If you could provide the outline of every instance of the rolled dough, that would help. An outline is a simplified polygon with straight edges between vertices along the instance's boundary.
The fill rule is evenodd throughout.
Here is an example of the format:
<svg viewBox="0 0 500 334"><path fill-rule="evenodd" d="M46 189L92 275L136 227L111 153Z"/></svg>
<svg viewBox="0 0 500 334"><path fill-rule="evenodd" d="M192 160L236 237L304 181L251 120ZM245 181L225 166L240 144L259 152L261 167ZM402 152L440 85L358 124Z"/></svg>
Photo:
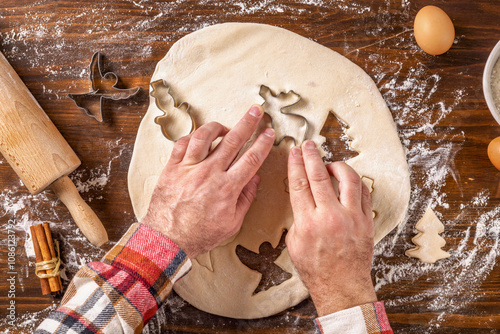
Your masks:
<svg viewBox="0 0 500 334"><path fill-rule="evenodd" d="M341 55L312 41L284 29L266 25L242 23L227 23L208 27L188 35L176 42L157 66L150 82L164 79L178 103L189 103L196 124L201 125L211 121L218 121L231 129L252 104L265 102L259 94L261 85L267 86L275 93L294 91L301 96L301 100L293 110L294 114L302 115L309 123L308 137L320 145L326 140L320 133L329 112L333 112L349 126L346 134L352 138L351 147L360 154L347 161L360 175L373 181L372 197L375 216L376 243L404 220L410 195L409 170L392 116L375 84L363 70ZM195 259L190 273L174 286L176 293L196 307L210 313L236 318L257 318L273 315L299 303L308 296L308 292L300 280L285 249L274 263L293 275L289 280L253 295L262 275L244 266L234 252L238 244L258 254L260 244L268 240L276 248L283 230L291 226L293 218L286 186L288 143L283 142L275 146L259 172L261 179L257 198L246 217L240 232L210 252ZM153 120L162 114L151 97L149 108L139 128L128 176L129 191L136 216L140 222L146 213L155 184L168 159L174 143L163 136L160 127Z"/></svg>

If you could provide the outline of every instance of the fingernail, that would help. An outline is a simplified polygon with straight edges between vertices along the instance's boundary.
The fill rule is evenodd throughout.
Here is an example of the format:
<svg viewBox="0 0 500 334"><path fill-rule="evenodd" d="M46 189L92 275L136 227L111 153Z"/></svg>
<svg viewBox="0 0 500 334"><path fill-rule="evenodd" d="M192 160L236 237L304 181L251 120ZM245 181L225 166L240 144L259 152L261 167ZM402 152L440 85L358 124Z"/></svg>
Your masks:
<svg viewBox="0 0 500 334"><path fill-rule="evenodd" d="M259 117L261 114L261 107L257 105L254 105L250 108L249 113L249 114L255 117Z"/></svg>
<svg viewBox="0 0 500 334"><path fill-rule="evenodd" d="M309 140L305 142L304 146L309 149L315 149L316 147L316 145L314 141L310 140Z"/></svg>
<svg viewBox="0 0 500 334"><path fill-rule="evenodd" d="M302 152L300 148L296 147L293 147L291 151L293 156L301 156L302 154Z"/></svg>
<svg viewBox="0 0 500 334"><path fill-rule="evenodd" d="M266 130L265 128L264 134L269 137L274 137L274 130L271 128L267 128Z"/></svg>

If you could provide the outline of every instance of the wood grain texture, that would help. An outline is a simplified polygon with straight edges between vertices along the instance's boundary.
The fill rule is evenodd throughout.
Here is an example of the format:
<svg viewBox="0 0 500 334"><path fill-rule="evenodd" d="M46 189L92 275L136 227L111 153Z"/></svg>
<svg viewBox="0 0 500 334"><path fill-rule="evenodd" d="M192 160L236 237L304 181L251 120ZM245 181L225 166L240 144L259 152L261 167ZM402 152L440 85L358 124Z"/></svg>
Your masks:
<svg viewBox="0 0 500 334"><path fill-rule="evenodd" d="M80 161L29 91L5 57L0 52L0 150L4 157L19 176L30 192L34 194L41 192L55 180L72 172L80 165Z"/></svg>
<svg viewBox="0 0 500 334"><path fill-rule="evenodd" d="M75 223L81 231L93 245L100 247L108 241L107 231L97 216L85 201L81 197L77 189L70 178L67 175L57 180L51 185L51 189L68 209Z"/></svg>
<svg viewBox="0 0 500 334"><path fill-rule="evenodd" d="M339 52L364 69L375 81L393 114L410 162L413 192L406 225L392 233L377 246L373 274L379 299L385 301L391 325L397 333L494 333L500 330L500 283L498 226L500 219L500 172L490 164L485 151L490 140L500 135L500 127L489 113L482 94L481 77L488 54L500 38L500 2L493 0L430 1L448 13L456 28L456 41L448 53L435 57L422 53L414 42L412 27L417 10L430 2L424 0L393 2L388 0L316 1L109 1L3 0L0 5L0 49L83 163L71 176L87 202L105 225L111 242L116 242L135 219L128 195L126 178L136 132L148 105L147 88L156 64L178 38L207 25L231 21L265 23L286 28ZM34 275L34 259L26 257L27 227L37 221L51 221L55 239L59 238L66 277L71 278L82 263L99 259L104 252L89 244L77 231L67 210L51 191L31 196L3 157L0 161L0 260L0 332L29 333L61 300L41 296L39 279ZM145 331L151 333L314 333L315 310L310 299L274 317L251 321L222 318L199 311L172 294ZM143 92L131 100L111 101L104 105L104 123L98 123L76 107L66 94L89 92L88 65L95 50L103 53L104 71L113 71L121 78L120 87L143 87ZM446 250L453 255L435 266L424 265L403 255L412 246L411 239L416 233L414 227L430 202L445 226ZM345 144L337 138L343 134L332 117L324 130L335 158L342 158ZM8 272L15 272L16 326L7 323L10 285ZM9 254L8 234L16 235L15 257ZM11 257L15 259L12 269L8 267ZM441 179L432 178L440 172Z"/></svg>

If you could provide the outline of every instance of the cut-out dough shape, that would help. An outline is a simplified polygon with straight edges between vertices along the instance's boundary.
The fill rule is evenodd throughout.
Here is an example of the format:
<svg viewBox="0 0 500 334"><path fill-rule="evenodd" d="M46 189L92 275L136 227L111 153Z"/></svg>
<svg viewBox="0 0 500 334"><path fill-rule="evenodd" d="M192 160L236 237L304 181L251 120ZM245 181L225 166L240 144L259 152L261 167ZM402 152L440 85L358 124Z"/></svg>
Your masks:
<svg viewBox="0 0 500 334"><path fill-rule="evenodd" d="M440 248L445 247L446 241L438 234L444 232L444 226L431 208L429 206L424 215L415 226L419 233L411 240L418 247L410 249L405 252L407 256L419 258L421 262L430 263L434 263L438 260L450 257L450 254Z"/></svg>
<svg viewBox="0 0 500 334"><path fill-rule="evenodd" d="M271 90L269 87L262 85L259 94L265 101L262 105L265 112L271 117L272 125L276 135L275 140L275 145L279 145L282 140L286 137L292 138L296 146L300 146L307 136L308 124L306 119L302 116L290 112L290 109L300 101L301 97L292 90L286 93L282 92L276 95Z"/></svg>
<svg viewBox="0 0 500 334"><path fill-rule="evenodd" d="M251 269L259 272L263 276L254 292L254 294L267 290L273 286L276 286L291 278L292 274L281 268L275 261L279 258L286 247L285 239L287 231L284 231L277 247L273 247L269 242L263 242L259 248L259 252L255 253L239 245L236 248L236 253L241 262L243 263Z"/></svg>
<svg viewBox="0 0 500 334"><path fill-rule="evenodd" d="M378 213L374 220L376 243L404 219L410 195L409 170L391 113L372 79L359 67L341 55L308 39L281 28L266 25L242 23L228 23L208 27L184 37L173 45L163 60L158 63L151 81L167 80L177 101L187 101L195 112L198 126L215 120L230 129L238 122L252 104L264 102L259 94L261 85L269 86L276 92L298 91L302 98L298 106L309 124L308 137L320 147L326 140L320 133L332 109L349 127L345 133L352 139L351 148L360 154L346 161L360 175L366 175L374 180L373 209ZM174 285L174 289L181 297L196 307L207 312L234 318L257 318L273 315L299 303L309 296L285 249L275 263L293 275L290 279L254 295L255 287L260 283L261 275L243 264L237 256L235 249L239 245L257 254L262 243L269 242L274 249L278 246L283 230L289 229L293 222L289 196L283 183L287 176L287 164L290 142L284 140L272 149L259 172L261 180L257 196L245 218L239 233L210 252L210 266L206 258L199 263L194 261L190 273ZM163 114L151 97L149 108L140 125L130 166L128 178L129 190L135 214L140 222L146 213L154 187L171 153L174 143L166 139L154 119Z"/></svg>
<svg viewBox="0 0 500 334"><path fill-rule="evenodd" d="M352 139L347 134L347 130L349 129L349 125L344 122L334 111L330 111L326 121L326 125L322 129L320 133L322 135L328 134L332 137L327 138L324 144L327 147L335 147L329 150L330 155L327 160L331 162L339 159L346 161L355 157L360 153L354 150L351 145ZM345 145L338 145L342 143Z"/></svg>
<svg viewBox="0 0 500 334"><path fill-rule="evenodd" d="M165 114L155 118L155 123L159 125L164 136L171 141L176 141L183 136L193 132L196 128L195 122L190 112L190 107L188 103L183 103L177 106L174 98L170 93L170 87L166 85L164 80L159 80L151 83L152 91L151 96L155 98L156 106Z"/></svg>

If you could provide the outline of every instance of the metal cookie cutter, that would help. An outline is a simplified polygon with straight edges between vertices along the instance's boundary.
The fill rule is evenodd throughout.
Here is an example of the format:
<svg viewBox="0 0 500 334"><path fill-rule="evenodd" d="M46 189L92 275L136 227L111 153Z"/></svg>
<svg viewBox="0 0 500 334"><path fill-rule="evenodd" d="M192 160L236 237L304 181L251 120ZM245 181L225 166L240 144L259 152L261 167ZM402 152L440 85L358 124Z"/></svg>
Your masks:
<svg viewBox="0 0 500 334"><path fill-rule="evenodd" d="M103 115L102 115L104 100L120 100L129 98L137 94L141 89L140 87L136 87L128 89L117 88L116 86L120 80L114 72L109 72L103 73L101 66L101 56L100 52L94 53L89 67L90 73L91 87L92 91L81 94L68 94L68 97L73 100L78 107L84 110L86 114L94 118L99 122L103 122Z"/></svg>
<svg viewBox="0 0 500 334"><path fill-rule="evenodd" d="M282 140L286 137L292 138L296 146L300 146L306 139L309 128L309 124L306 118L300 115L291 113L284 110L294 106L301 100L301 96L297 94L292 90L285 93L282 92L276 95L272 92L270 88L264 85L261 85L259 94L265 101L262 106L266 114L268 114L271 118L271 125L275 131L276 135L274 146L276 146L280 144Z"/></svg>
<svg viewBox="0 0 500 334"><path fill-rule="evenodd" d="M181 137L195 131L197 127L194 119L190 112L190 106L188 103L184 102L178 105L170 92L170 88L163 79L160 79L151 83L152 91L150 95L154 97L158 109L162 111L164 115L155 118L155 123L161 126L162 134L168 139L175 142ZM191 126L189 130L185 129L181 129L181 131L174 131L174 127L180 122L184 121L185 115L189 116ZM187 130L183 132L182 130Z"/></svg>

